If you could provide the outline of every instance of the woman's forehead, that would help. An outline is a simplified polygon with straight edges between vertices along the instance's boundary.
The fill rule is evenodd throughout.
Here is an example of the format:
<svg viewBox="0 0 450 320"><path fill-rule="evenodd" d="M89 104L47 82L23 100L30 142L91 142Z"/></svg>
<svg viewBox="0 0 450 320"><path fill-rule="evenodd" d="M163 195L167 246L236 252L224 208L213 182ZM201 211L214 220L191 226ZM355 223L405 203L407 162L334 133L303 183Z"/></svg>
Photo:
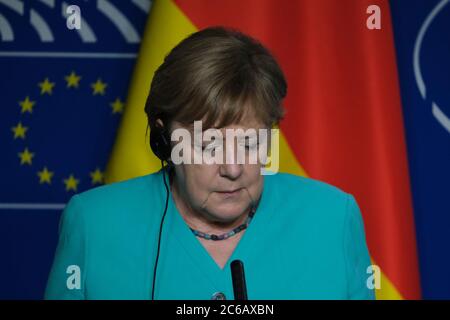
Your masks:
<svg viewBox="0 0 450 320"><path fill-rule="evenodd" d="M217 126L217 123L210 127L209 128L204 126L204 121L201 120L195 121L190 124L184 124L177 121L173 121L172 129L181 128L187 129L189 131L193 133L195 129L205 131L209 129L215 130L224 131L228 129L236 129L234 130L240 129L244 130L253 129L260 129L269 127L260 120L256 118L246 118L248 119L243 118L240 122L220 127Z"/></svg>
<svg viewBox="0 0 450 320"><path fill-rule="evenodd" d="M182 127L187 129L190 131L194 130L195 124L199 125L199 122L202 127L202 131L209 129L225 130L226 129L254 129L267 128L268 126L257 114L255 110L251 106L247 106L243 108L243 113L235 120L229 123L223 123L225 122L221 117L215 120L210 118L209 115L204 115L202 119L190 122L191 123L183 123L180 121L174 121L175 127Z"/></svg>

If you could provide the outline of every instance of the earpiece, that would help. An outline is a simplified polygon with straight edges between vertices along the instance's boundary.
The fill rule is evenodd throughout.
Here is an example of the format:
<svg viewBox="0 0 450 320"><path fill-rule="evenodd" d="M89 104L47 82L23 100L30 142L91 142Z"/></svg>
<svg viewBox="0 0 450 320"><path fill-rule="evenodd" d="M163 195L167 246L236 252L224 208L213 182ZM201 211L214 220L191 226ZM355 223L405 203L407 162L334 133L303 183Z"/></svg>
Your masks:
<svg viewBox="0 0 450 320"><path fill-rule="evenodd" d="M168 162L170 158L171 154L170 138L168 133L166 129L163 127L156 126L150 130L150 146L153 152L160 160Z"/></svg>

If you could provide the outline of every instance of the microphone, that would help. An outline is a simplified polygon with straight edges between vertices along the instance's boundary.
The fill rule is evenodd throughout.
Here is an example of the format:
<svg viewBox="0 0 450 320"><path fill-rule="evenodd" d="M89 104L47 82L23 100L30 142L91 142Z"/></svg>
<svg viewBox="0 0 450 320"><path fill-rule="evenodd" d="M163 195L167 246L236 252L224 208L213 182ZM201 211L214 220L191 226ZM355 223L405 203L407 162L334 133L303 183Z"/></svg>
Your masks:
<svg viewBox="0 0 450 320"><path fill-rule="evenodd" d="M245 279L244 269L243 262L239 260L233 260L230 265L231 269L232 281L235 300L248 300L247 295L247 291Z"/></svg>

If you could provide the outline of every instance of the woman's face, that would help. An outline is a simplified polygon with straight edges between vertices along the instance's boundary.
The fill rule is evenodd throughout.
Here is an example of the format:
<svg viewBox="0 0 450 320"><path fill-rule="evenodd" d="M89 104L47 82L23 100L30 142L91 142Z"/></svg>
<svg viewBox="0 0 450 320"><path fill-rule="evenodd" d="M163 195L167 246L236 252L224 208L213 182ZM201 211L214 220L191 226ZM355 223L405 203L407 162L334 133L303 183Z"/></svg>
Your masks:
<svg viewBox="0 0 450 320"><path fill-rule="evenodd" d="M198 164L188 164L184 163L175 165L175 187L182 200L187 207L210 221L227 223L236 219L248 211L252 203L259 201L263 186L263 177L259 160L251 165L248 160L248 152L255 152L255 145L250 146L249 140L240 140L245 142L245 164L237 164L237 157L238 139L226 139L226 129L241 129L245 131L250 128L257 130L267 128L261 123L250 120L241 125L231 125L217 130L223 134L223 164L208 164L204 163ZM211 140L203 141L201 146L204 148L211 144ZM170 129L182 128L181 124L175 122ZM195 145L199 141L192 140L192 157L195 151ZM235 159L234 164L227 163L226 159L231 156Z"/></svg>

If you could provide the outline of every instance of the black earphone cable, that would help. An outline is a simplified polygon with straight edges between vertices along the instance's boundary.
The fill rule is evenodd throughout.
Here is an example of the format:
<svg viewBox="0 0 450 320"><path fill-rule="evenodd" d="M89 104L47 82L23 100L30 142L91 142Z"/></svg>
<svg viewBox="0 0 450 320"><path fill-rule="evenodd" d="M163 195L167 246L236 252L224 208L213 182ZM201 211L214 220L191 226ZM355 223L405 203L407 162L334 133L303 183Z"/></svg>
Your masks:
<svg viewBox="0 0 450 320"><path fill-rule="evenodd" d="M165 176L167 171L164 166L163 160L161 160L161 164L163 173L163 179L166 190L166 199L164 212L162 216L159 230L158 243L156 257L155 261L152 285L152 291L151 300L154 300L155 287L157 271L158 262L159 258L160 248L162 233L163 225L166 214L167 213L169 196L169 188Z"/></svg>

